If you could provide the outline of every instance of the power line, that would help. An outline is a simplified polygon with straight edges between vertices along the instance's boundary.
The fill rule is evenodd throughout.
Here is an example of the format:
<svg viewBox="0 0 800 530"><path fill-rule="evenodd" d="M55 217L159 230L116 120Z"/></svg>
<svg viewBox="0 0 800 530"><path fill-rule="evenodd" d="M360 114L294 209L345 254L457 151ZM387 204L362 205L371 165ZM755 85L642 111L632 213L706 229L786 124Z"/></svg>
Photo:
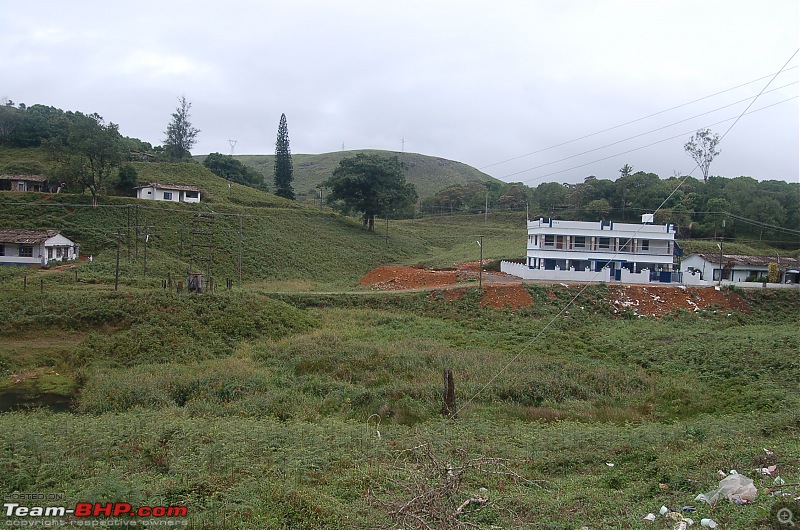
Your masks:
<svg viewBox="0 0 800 530"><path fill-rule="evenodd" d="M455 413L448 417L446 421L451 420L457 416L464 408L486 390L499 376L510 368L528 348L530 348L543 333L553 325L566 311L588 288L589 284L587 282L571 300L567 302L561 310L551 319L544 326L533 338L529 339L515 355L500 369L490 378L488 382L475 392ZM680 189L683 184L698 167L697 163L692 170L685 176L672 191L662 202L659 207L654 210L654 214L661 210L673 195ZM761 91L759 95L763 93L773 80L781 73L788 63L798 53L796 51L789 60L770 80ZM731 129L747 111L750 107L749 105L739 116L726 133L730 131ZM633 238L646 225L642 225L634 234ZM616 252L611 259L616 258L617 254ZM595 277L600 273L598 272Z"/></svg>
<svg viewBox="0 0 800 530"><path fill-rule="evenodd" d="M758 96L743 99L703 113L697 114L693 116L635 135L592 149L554 161L521 171L522 172L547 166L586 154L604 149L616 145L623 143L627 141L660 131L685 122L728 108L753 99ZM768 92L776 91L799 83L796 81L774 89Z"/></svg>
<svg viewBox="0 0 800 530"><path fill-rule="evenodd" d="M617 125L570 140L557 144L529 153L480 167L478 169L482 170L516 160L537 154L582 140L651 118L652 117L672 111L722 94L777 75L783 73L780 71L775 74L771 74L703 97L660 111ZM783 70L784 72L792 69L799 68L796 66Z"/></svg>
<svg viewBox="0 0 800 530"><path fill-rule="evenodd" d="M745 115L751 106L755 103L756 99L761 96L769 85L783 70L788 64L797 54L800 49L797 49L792 55L786 62L783 66L770 80L762 89L749 105L748 105L740 115L720 137L720 141L725 138L725 137L730 131L738 122L741 117Z"/></svg>
<svg viewBox="0 0 800 530"><path fill-rule="evenodd" d="M774 225L755 220L745 218L729 212L725 212L723 215L729 216L733 218L749 224L751 224L765 228L768 228L772 230L790 233L800 235L800 230L795 230Z"/></svg>
<svg viewBox="0 0 800 530"><path fill-rule="evenodd" d="M538 176L521 182L526 183L587 166L626 154L627 154L672 140L684 137L688 134L693 134L694 130L676 135L625 151L604 157L582 164L561 170ZM602 148L598 148L583 153L579 153L556 161L544 164L505 175L500 178L503 179L514 176L560 162L572 159ZM794 96L789 98L746 113L748 115L768 109L772 107L798 98L798 96ZM700 128L707 128L734 120L738 121L742 115L736 116L707 125ZM613 144L609 144L609 146L626 141L622 140ZM638 135L627 139L635 138L643 135Z"/></svg>

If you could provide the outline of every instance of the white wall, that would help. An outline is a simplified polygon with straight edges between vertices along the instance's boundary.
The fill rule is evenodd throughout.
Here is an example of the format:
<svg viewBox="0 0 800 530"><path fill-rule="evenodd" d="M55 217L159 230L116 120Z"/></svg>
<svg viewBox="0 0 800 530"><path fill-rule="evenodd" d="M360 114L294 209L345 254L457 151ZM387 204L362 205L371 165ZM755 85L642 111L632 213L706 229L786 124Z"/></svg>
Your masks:
<svg viewBox="0 0 800 530"><path fill-rule="evenodd" d="M605 268L599 272L590 271L560 270L531 269L524 265L505 261L501 261L501 272L513 275L523 279L534 280L565 281L599 282L610 280L610 269Z"/></svg>
<svg viewBox="0 0 800 530"><path fill-rule="evenodd" d="M181 196L181 200L184 202L189 203L199 203L200 201L200 194L201 193L197 192L197 197L187 197L186 195L187 191L182 191L180 192Z"/></svg>
<svg viewBox="0 0 800 530"><path fill-rule="evenodd" d="M623 267L620 271L620 283L637 284L650 284L650 270L644 269L638 273L632 273Z"/></svg>

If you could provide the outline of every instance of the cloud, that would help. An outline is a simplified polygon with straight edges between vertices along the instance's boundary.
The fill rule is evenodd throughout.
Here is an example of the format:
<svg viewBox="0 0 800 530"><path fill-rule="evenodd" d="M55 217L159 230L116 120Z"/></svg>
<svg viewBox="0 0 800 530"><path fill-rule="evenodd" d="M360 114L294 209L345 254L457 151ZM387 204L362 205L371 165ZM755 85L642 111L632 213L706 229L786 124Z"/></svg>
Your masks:
<svg viewBox="0 0 800 530"><path fill-rule="evenodd" d="M698 118L702 113L757 94L768 79L663 113L656 113L776 72L798 46L798 4L793 0L733 4L726 0L653 2L617 0L575 0L549 3L507 0L495 3L448 0L391 4L352 0L330 3L307 0L283 3L237 0L223 3L206 1L75 3L41 1L36 12L9 11L0 22L0 97L99 114L121 126L122 133L157 144L181 94L191 101L194 124L202 130L195 152L230 151L229 139L237 140L236 153L272 153L280 114L287 114L293 153L317 153L342 149L370 148L414 151L485 167L492 176L512 180L577 182L589 174L612 179L625 162L665 177L690 165L682 146L692 131L739 114L747 103ZM798 180L798 108L796 99L743 118L723 141L723 153L711 168L723 175ZM796 84L761 97L755 109L798 95ZM774 86L797 82L797 67L781 75ZM582 137L646 116L652 117L589 137ZM637 140L633 136L667 127ZM712 126L721 133L730 122ZM686 138L666 139L686 132Z"/></svg>

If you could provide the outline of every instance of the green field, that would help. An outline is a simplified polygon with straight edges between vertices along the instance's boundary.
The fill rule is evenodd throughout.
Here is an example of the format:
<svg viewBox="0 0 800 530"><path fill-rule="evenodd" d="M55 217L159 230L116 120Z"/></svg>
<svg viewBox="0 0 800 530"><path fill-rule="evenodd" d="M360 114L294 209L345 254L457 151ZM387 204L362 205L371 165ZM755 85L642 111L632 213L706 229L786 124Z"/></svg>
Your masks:
<svg viewBox="0 0 800 530"><path fill-rule="evenodd" d="M0 414L0 483L4 492L62 492L71 503L80 500L188 507L191 528L672 528L664 521L642 522L642 517L663 505L680 508L717 485L717 469L735 469L757 480L760 490L754 505L699 505L694 519L711 516L724 528L766 528L775 498L763 492L773 479L754 475L754 469L775 463L786 483L798 483L798 407L800 299L796 291L742 292L753 308L752 314L677 312L660 321L613 314L602 285L584 289L529 285L535 304L517 312L480 308L477 287L454 301L440 293L382 294L275 294L256 287L192 296L150 287L144 279L115 293L107 283L81 283L83 263L75 283L73 271L47 272L43 292L35 281L23 291L19 270L2 269L0 314L0 389L7 406L12 397L45 409ZM460 412L455 420L441 417L442 370L453 369ZM488 498L454 515L465 500Z"/></svg>
<svg viewBox="0 0 800 530"><path fill-rule="evenodd" d="M93 209L88 196L0 193L0 226L61 229L94 258L67 269L0 268L0 409L0 483L3 492L64 493L67 506L82 501L187 507L190 528L292 529L297 528L672 528L675 521L642 519L662 507L698 506L691 518L711 517L723 528L770 528L770 511L779 498L765 492L774 480L754 471L773 464L793 495L800 495L800 393L800 291L736 290L751 311L676 311L659 320L612 310L606 286L526 285L535 303L517 311L482 308L477 284L467 282L460 298L445 292L375 293L357 283L360 277L378 264L424 264L440 267L479 259L478 237L484 236L484 259L516 258L525 254L523 214L430 217L377 224L376 233L366 232L356 220L237 186L230 190L190 163L180 170L182 182L202 184L210 200L199 205L167 204L106 197ZM213 226L215 292L193 296L161 283L181 281L188 267L201 268L202 242L190 234L196 226ZM756 502L744 506L721 501L714 509L693 499L718 485L718 470L735 470L757 481ZM444 369L453 370L459 411L456 419L441 416ZM144 180L169 180L154 164L139 173ZM120 247L120 290L114 291L117 239ZM238 284L240 247L242 285Z"/></svg>

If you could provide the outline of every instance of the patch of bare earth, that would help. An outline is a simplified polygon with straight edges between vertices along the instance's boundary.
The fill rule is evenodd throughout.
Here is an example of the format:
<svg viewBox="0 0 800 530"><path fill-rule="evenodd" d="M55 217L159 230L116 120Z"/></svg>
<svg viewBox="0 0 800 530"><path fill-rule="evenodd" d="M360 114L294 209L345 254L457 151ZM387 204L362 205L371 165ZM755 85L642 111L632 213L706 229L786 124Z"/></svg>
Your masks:
<svg viewBox="0 0 800 530"><path fill-rule="evenodd" d="M750 309L747 303L735 292L728 290L718 290L713 287L706 287L682 288L675 286L659 286L620 285L610 287L611 301L617 311L629 310L638 315L647 316L662 316L675 309L683 309L694 312L711 309L726 310L731 310L748 313Z"/></svg>
<svg viewBox="0 0 800 530"><path fill-rule="evenodd" d="M510 284L486 285L483 290L481 301L482 306L488 306L500 309L505 308L516 309L530 305L533 301L531 296L521 283L516 284Z"/></svg>
<svg viewBox="0 0 800 530"><path fill-rule="evenodd" d="M375 290L396 290L429 287L440 287L454 284L465 279L463 273L457 270L428 269L402 266L381 266L368 273L360 281L360 285L368 285Z"/></svg>
<svg viewBox="0 0 800 530"><path fill-rule="evenodd" d="M732 290L718 290L713 287L684 287L657 285L610 285L609 290L609 301L617 312L630 311L638 315L660 317L676 309L684 309L694 312L706 310L730 310L748 313L750 309L746 301ZM360 283L375 290L394 290L432 288L454 286L462 281L478 279L478 261L456 265L451 269L429 269L419 266L384 266L376 268L361 279ZM512 282L496 273L484 273L481 305L487 307L516 309L530 305L534 301L521 282ZM447 300L460 299L463 295L463 290L450 288L436 294ZM554 292L548 292L548 299L556 299Z"/></svg>

